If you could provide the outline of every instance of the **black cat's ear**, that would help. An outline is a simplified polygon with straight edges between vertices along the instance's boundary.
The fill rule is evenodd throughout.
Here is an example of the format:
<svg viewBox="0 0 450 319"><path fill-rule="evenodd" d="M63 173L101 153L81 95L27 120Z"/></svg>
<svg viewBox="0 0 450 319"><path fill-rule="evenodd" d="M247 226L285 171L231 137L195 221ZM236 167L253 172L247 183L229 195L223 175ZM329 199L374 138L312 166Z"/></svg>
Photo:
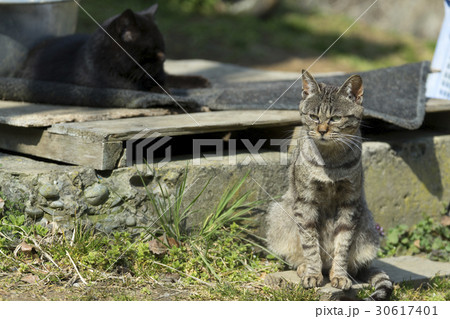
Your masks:
<svg viewBox="0 0 450 319"><path fill-rule="evenodd" d="M302 99L306 99L309 96L320 92L320 88L313 76L307 71L303 69L302 72Z"/></svg>
<svg viewBox="0 0 450 319"><path fill-rule="evenodd" d="M117 18L115 22L116 30L124 42L131 42L137 39L138 31L135 13L131 9L127 9Z"/></svg>
<svg viewBox="0 0 450 319"><path fill-rule="evenodd" d="M140 12L139 13L139 14L151 17L152 18L154 17L158 8L158 4L155 4L150 7Z"/></svg>
<svg viewBox="0 0 450 319"><path fill-rule="evenodd" d="M352 75L347 79L341 87L340 86L339 92L343 94L350 99L356 103L360 105L362 105L364 89L363 86L362 78L358 75Z"/></svg>

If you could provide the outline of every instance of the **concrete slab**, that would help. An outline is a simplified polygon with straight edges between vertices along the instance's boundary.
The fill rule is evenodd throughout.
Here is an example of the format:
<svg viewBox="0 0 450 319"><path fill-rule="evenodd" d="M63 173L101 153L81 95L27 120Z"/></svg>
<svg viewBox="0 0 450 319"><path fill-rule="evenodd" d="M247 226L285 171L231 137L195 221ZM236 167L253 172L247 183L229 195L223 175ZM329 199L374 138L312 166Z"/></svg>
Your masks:
<svg viewBox="0 0 450 319"><path fill-rule="evenodd" d="M188 60L167 60L165 63L165 69L167 73L175 75L198 75L206 78L215 85L227 83L260 82L282 80L297 80L300 76L300 70L297 72L290 72L268 71L260 70L231 64L199 59Z"/></svg>
<svg viewBox="0 0 450 319"><path fill-rule="evenodd" d="M450 275L450 263L446 262L436 262L424 258L413 256L401 256L399 257L394 257L378 259L374 261L373 266L383 269L389 276L394 283L409 282L417 283L426 281L436 276L445 277ZM324 278L325 282L323 286L318 289L322 300L337 300L343 296L354 298L358 291L368 286L368 284L360 283L355 283L350 290L345 292L339 289L332 287L328 278ZM270 286L275 287L281 287L291 285L300 285L300 278L294 270L268 274L265 279L265 283Z"/></svg>
<svg viewBox="0 0 450 319"><path fill-rule="evenodd" d="M445 135L431 131L422 130L414 132L396 132L385 134L372 141L363 143L363 165L365 177L365 192L369 207L373 212L378 223L385 228L393 227L403 223L410 226L422 219L424 214L438 216L450 201L450 135Z"/></svg>
<svg viewBox="0 0 450 319"><path fill-rule="evenodd" d="M373 265L387 272L393 282L398 283L408 281L419 282L430 279L435 276L445 277L450 276L450 262L438 262L415 256L400 256L398 257L393 257L378 259L374 261Z"/></svg>

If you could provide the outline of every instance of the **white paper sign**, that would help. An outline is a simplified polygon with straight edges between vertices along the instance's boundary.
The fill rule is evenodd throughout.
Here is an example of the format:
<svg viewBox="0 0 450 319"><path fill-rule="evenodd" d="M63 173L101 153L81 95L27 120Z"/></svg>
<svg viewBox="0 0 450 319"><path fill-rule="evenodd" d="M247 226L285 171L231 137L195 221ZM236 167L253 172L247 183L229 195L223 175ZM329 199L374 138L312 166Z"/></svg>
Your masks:
<svg viewBox="0 0 450 319"><path fill-rule="evenodd" d="M437 43L432 62L431 67L434 70L439 70L439 72L433 73L428 75L426 87L426 96L429 98L446 99L450 100L450 0L444 0L445 14L443 23L440 32Z"/></svg>

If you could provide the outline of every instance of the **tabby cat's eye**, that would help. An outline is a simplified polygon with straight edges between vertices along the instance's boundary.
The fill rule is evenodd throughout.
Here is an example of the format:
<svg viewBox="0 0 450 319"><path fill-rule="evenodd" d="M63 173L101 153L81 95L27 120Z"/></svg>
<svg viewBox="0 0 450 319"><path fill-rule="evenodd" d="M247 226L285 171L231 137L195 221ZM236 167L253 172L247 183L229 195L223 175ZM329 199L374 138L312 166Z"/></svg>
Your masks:
<svg viewBox="0 0 450 319"><path fill-rule="evenodd" d="M319 117L317 115L311 114L309 116L311 120L315 121L313 122L318 122L319 121Z"/></svg>
<svg viewBox="0 0 450 319"><path fill-rule="evenodd" d="M330 118L330 122L338 122L343 118L340 116L334 116Z"/></svg>

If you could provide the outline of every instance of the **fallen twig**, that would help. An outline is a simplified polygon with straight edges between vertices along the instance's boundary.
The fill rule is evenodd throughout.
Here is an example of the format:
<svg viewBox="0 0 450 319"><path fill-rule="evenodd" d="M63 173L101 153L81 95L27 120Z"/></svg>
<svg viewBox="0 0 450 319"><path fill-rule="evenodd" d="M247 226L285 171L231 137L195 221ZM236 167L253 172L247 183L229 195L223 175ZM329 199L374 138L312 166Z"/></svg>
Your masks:
<svg viewBox="0 0 450 319"><path fill-rule="evenodd" d="M68 251L66 249L66 254L69 258L73 266L81 281L86 285L87 285L87 283L81 275L78 270L75 264Z"/></svg>
<svg viewBox="0 0 450 319"><path fill-rule="evenodd" d="M1 232L0 231L0 236L1 236L8 240L12 242L14 240L12 239L6 235Z"/></svg>
<svg viewBox="0 0 450 319"><path fill-rule="evenodd" d="M62 270L53 259L49 254L42 249L37 241L33 238L28 236L28 240L29 239L34 242L35 248L36 248L51 262L60 270Z"/></svg>

